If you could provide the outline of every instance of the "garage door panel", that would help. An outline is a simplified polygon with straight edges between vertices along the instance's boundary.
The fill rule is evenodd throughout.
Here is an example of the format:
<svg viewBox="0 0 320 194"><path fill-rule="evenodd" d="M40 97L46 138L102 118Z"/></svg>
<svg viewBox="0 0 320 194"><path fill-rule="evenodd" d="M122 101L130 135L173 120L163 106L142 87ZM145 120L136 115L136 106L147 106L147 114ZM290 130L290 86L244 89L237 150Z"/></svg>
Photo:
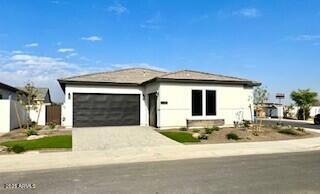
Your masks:
<svg viewBox="0 0 320 194"><path fill-rule="evenodd" d="M85 94L75 93L73 96L73 120L75 128L76 127L105 126L135 125L140 125L140 95L134 94Z"/></svg>

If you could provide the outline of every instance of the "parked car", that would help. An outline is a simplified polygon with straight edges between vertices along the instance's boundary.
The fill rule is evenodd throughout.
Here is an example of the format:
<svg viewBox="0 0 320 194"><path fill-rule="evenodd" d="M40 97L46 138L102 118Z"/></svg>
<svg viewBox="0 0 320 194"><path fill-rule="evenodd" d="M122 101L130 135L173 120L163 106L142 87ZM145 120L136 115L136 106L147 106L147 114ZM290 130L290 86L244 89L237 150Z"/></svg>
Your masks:
<svg viewBox="0 0 320 194"><path fill-rule="evenodd" d="M316 125L320 125L320 114L316 115L314 118L314 122Z"/></svg>

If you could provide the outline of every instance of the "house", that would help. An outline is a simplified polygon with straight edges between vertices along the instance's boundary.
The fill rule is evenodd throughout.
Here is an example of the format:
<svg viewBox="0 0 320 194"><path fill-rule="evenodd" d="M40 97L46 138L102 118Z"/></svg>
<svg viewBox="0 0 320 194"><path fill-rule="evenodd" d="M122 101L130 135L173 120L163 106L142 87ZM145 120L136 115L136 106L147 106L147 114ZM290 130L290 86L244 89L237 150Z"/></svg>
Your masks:
<svg viewBox="0 0 320 194"><path fill-rule="evenodd" d="M0 82L0 132L6 133L15 128L19 127L19 120L21 124L25 124L28 119L28 116L25 110L22 105L18 102L17 101L17 92L24 92L19 89L9 85Z"/></svg>
<svg viewBox="0 0 320 194"><path fill-rule="evenodd" d="M62 108L62 125L69 127L121 126L122 125L131 125L152 126L160 128L185 127L203 127L213 125L233 125L234 121L253 119L253 87L262 85L258 82L245 79L215 74L188 70L172 72L165 72L151 69L141 68L130 68L126 69L70 77L58 80L65 94L65 102Z"/></svg>
<svg viewBox="0 0 320 194"><path fill-rule="evenodd" d="M46 111L48 105L49 107L52 103L51 99L50 92L49 88L41 88L37 87L36 89L37 91L37 95L35 98L35 100L38 105L37 104L37 109L33 110L30 110L30 117L31 121L35 122L39 125L46 125ZM25 90L23 87L19 87L20 90Z"/></svg>

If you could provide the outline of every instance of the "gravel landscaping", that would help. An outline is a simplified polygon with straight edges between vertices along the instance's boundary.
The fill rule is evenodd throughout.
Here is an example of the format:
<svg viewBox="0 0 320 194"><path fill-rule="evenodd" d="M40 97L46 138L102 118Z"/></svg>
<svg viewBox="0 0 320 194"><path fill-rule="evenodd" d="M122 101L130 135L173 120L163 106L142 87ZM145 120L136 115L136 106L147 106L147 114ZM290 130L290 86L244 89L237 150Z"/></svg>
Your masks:
<svg viewBox="0 0 320 194"><path fill-rule="evenodd" d="M249 142L270 141L285 140L306 138L319 137L320 133L308 132L301 128L295 128L288 126L264 126L258 133L250 128L243 128L245 127L237 128L230 127L228 128L221 128L217 130L195 129L190 129L186 131L183 128L183 131L178 129L172 129L161 131L162 134L169 133L189 133L191 137L195 137L199 136L194 134L200 134L201 140L197 143L208 144L224 143L245 142ZM179 139L179 142L185 143L189 142ZM170 135L165 135L174 140L176 139L169 136ZM193 141L191 142L195 143L198 141ZM174 135L177 136L177 134Z"/></svg>

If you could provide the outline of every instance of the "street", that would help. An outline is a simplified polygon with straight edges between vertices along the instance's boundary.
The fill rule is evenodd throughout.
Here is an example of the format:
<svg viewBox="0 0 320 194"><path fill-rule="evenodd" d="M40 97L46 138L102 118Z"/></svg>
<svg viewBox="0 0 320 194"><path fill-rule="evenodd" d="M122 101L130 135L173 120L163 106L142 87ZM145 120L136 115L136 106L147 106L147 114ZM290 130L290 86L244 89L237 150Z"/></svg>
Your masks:
<svg viewBox="0 0 320 194"><path fill-rule="evenodd" d="M148 194L155 193L179 193L183 194L194 193L290 193L320 193L320 151L314 152L264 155L202 159L185 160L164 162L158 162L127 164L98 166L93 167L71 168L43 171L35 171L12 173L4 173L0 174L0 180L1 186L0 193L6 191L9 193L21 193L21 189L4 189L3 184L35 184L35 189L23 189L25 193L131 193L144 193Z"/></svg>
<svg viewBox="0 0 320 194"><path fill-rule="evenodd" d="M320 125L314 125L313 123L303 122L298 122L286 120L281 120L281 123L283 123L285 125L290 125L296 127L308 128L313 129L320 129ZM275 125L280 122L280 120L275 120L277 119L272 120L264 119L263 122L263 124L270 125ZM258 120L259 122L259 119Z"/></svg>

